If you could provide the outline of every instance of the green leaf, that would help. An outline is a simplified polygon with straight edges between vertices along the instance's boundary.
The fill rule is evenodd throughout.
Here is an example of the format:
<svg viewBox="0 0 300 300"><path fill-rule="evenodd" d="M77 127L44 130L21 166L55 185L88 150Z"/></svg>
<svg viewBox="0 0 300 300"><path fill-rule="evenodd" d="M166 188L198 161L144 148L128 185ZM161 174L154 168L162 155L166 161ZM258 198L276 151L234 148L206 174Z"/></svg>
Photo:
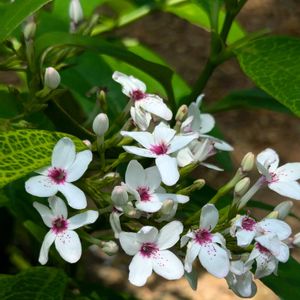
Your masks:
<svg viewBox="0 0 300 300"><path fill-rule="evenodd" d="M194 3L190 3L189 1L175 1L175 5L168 5L164 7L164 11L171 13L189 22L190 23L203 28L206 30L210 31L210 21L208 13L209 13L207 7L198 5ZM229 44L231 44L236 41L244 37L245 33L238 23L234 22L232 26L227 39ZM220 11L219 22L219 28L223 24L225 17L225 13L222 11ZM206 0L206 5L210 5L209 4ZM172 4L173 1L168 1Z"/></svg>
<svg viewBox="0 0 300 300"><path fill-rule="evenodd" d="M46 131L42 130L18 130L16 131L11 131L0 133L0 188L13 181L33 171L50 164L52 149L58 140L63 137L70 137L74 142L78 151L86 149L86 146L77 138L64 133Z"/></svg>
<svg viewBox="0 0 300 300"><path fill-rule="evenodd" d="M292 111L295 115L300 116L300 39L281 36L269 36L254 40L235 50L239 62L241 67L247 76L249 76L256 84L258 86Z"/></svg>
<svg viewBox="0 0 300 300"><path fill-rule="evenodd" d="M24 19L38 10L44 5L52 1L53 0L30 0L26 1L22 0L17 0L13 3L10 3L1 9L0 28L1 28L0 33L0 42L6 39L9 35Z"/></svg>
<svg viewBox="0 0 300 300"><path fill-rule="evenodd" d="M34 267L22 272L15 276L11 275L0 275L0 299L4 300L62 300L66 286L67 278L63 271L58 269L47 267Z"/></svg>
<svg viewBox="0 0 300 300"><path fill-rule="evenodd" d="M249 89L247 90L235 91L231 93L207 108L206 107L206 112L213 113L235 109L241 109L239 108L250 109L265 109L274 111L279 112L291 114L291 111L286 107L267 94L261 90L257 89Z"/></svg>
<svg viewBox="0 0 300 300"><path fill-rule="evenodd" d="M173 71L165 66L148 61L118 45L106 41L102 39L65 33L63 32L54 32L45 34L38 38L36 42L37 56L41 56L46 49L50 47L62 47L67 45L79 47L95 51L99 54L102 54L110 56L125 62L142 70L154 78L163 85L163 86L171 102L174 98L172 87L172 82Z"/></svg>
<svg viewBox="0 0 300 300"><path fill-rule="evenodd" d="M267 285L271 289L283 300L300 299L299 279L300 269L300 264L294 259L291 256L287 263L280 263L278 269L278 276L273 275L262 278L263 283Z"/></svg>

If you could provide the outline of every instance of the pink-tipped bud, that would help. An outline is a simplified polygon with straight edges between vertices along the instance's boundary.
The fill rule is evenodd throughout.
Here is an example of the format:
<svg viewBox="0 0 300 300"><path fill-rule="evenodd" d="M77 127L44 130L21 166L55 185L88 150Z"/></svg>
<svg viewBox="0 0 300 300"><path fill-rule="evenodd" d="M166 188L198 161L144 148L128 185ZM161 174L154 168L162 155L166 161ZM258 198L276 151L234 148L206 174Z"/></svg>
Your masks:
<svg viewBox="0 0 300 300"><path fill-rule="evenodd" d="M180 106L176 114L175 119L177 121L181 121L179 122L183 121L183 119L187 116L188 110L188 109L187 105L184 104Z"/></svg>
<svg viewBox="0 0 300 300"><path fill-rule="evenodd" d="M88 140L83 140L82 142L91 150L92 149L92 145L90 141Z"/></svg>
<svg viewBox="0 0 300 300"><path fill-rule="evenodd" d="M98 136L103 136L107 131L109 127L109 120L107 115L103 113L101 113L97 115L93 122L92 128L93 128L94 133Z"/></svg>
<svg viewBox="0 0 300 300"><path fill-rule="evenodd" d="M52 67L48 67L47 69L46 67L44 78L44 86L50 89L51 90L55 89L59 86L61 79L59 73Z"/></svg>
<svg viewBox="0 0 300 300"><path fill-rule="evenodd" d="M128 196L127 191L125 186L115 186L112 192L111 196L113 203L117 206L121 206L125 205L128 201Z"/></svg>

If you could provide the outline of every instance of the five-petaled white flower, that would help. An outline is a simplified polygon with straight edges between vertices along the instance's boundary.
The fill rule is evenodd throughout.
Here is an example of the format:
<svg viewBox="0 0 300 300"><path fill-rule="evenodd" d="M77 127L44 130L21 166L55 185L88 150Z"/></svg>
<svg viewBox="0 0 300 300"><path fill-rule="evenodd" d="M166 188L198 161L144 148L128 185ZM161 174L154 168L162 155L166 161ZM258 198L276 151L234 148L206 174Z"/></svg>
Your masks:
<svg viewBox="0 0 300 300"><path fill-rule="evenodd" d="M198 230L190 231L181 238L181 248L189 241L187 247L187 251L185 259L185 269L188 273L192 271L192 264L198 255L198 257L203 267L211 274L219 278L223 278L228 275L230 265L229 258L229 253L225 246L225 238L219 233L210 233L218 223L219 215L218 211L213 204L207 204L202 209L200 219L200 227Z"/></svg>
<svg viewBox="0 0 300 300"><path fill-rule="evenodd" d="M133 195L135 200L137 200L135 204L136 208L142 211L153 213L158 211L162 207L164 200L170 199L178 203L185 203L189 201L189 197L188 196L166 193L164 189L160 186L161 182L161 178L158 170L156 166L151 167L144 169L140 163L136 160L132 160L128 165L125 175L125 180L127 189L129 193Z"/></svg>
<svg viewBox="0 0 300 300"><path fill-rule="evenodd" d="M142 286L146 283L147 279L152 273L152 271L169 280L179 279L184 275L184 269L182 263L171 251L167 250L177 243L183 230L183 225L178 221L172 221L163 227L159 232L155 227L147 226L142 227L137 233L129 232L121 232L119 235L120 243L125 252L129 255L134 256L129 266L129 281L136 286Z"/></svg>
<svg viewBox="0 0 300 300"><path fill-rule="evenodd" d="M287 163L278 168L279 162L279 158L277 153L272 149L268 148L257 155L256 163L258 170L263 176L264 181L268 186L272 190L283 196L289 197L300 201L300 185L297 181L300 177L300 163Z"/></svg>
<svg viewBox="0 0 300 300"><path fill-rule="evenodd" d="M115 71L112 77L114 80L122 85L122 92L131 99L134 103L134 107L131 107L130 113L132 118L138 127L142 130L146 130L149 126L151 119L151 114L155 115L167 121L172 120L172 112L166 105L160 97L156 95L146 93L146 86L143 82L132 76L127 75L117 71Z"/></svg>
<svg viewBox="0 0 300 300"><path fill-rule="evenodd" d="M163 183L170 186L175 184L179 179L179 173L176 158L169 156L173 153L181 149L190 143L194 139L198 136L194 134L180 135L176 135L176 131L168 127L162 123L156 126L152 134L148 132L135 132L121 131L121 135L130 137L136 140L140 144L145 148L133 146L123 146L124 150L130 153L145 157L155 158L155 162L161 176Z"/></svg>
<svg viewBox="0 0 300 300"><path fill-rule="evenodd" d="M59 191L65 196L69 205L73 208L78 209L82 209L86 207L87 203L85 194L77 187L70 183L79 179L83 175L92 159L92 152L89 150L82 151L76 154L75 146L72 140L66 137L64 137L58 141L53 150L52 157L52 165L35 171L41 175L35 176L26 181L25 186L27 192L35 196L44 197L54 196Z"/></svg>
<svg viewBox="0 0 300 300"><path fill-rule="evenodd" d="M46 235L42 244L39 256L39 262L44 265L48 260L48 254L50 246L54 243L57 250L63 259L70 263L75 263L80 259L82 251L81 243L77 233L74 230L78 228L95 222L99 215L97 211L90 210L76 215L68 219L67 220L68 215L67 208L63 200L56 196L48 198L50 209L46 206L35 201L33 205L37 210L41 216L44 222L51 230Z"/></svg>
<svg viewBox="0 0 300 300"><path fill-rule="evenodd" d="M259 222L257 222L252 218L248 216L244 215L237 218L233 223L230 229L230 232L232 236L237 238L237 245L241 247L245 247L249 246L254 238L259 236L271 234L276 234L281 241L291 235L291 229L289 225L282 220L267 218Z"/></svg>
<svg viewBox="0 0 300 300"><path fill-rule="evenodd" d="M230 266L230 270L227 276L226 275L226 280L230 289L232 289L233 292L240 297L247 298L253 297L256 293L257 289L257 287L254 281L253 280L253 275L251 272L252 262L248 263L244 263L241 259L237 261L231 261Z"/></svg>

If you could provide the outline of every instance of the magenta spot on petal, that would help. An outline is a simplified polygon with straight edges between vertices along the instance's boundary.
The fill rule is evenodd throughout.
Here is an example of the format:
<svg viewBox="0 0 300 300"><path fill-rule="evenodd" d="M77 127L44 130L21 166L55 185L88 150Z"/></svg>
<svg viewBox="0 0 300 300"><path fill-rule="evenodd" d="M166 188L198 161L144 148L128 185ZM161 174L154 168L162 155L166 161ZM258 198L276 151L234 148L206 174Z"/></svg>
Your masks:
<svg viewBox="0 0 300 300"><path fill-rule="evenodd" d="M62 184L66 181L66 177L67 175L65 170L63 169L54 167L48 171L48 176L54 183L58 184Z"/></svg>
<svg viewBox="0 0 300 300"><path fill-rule="evenodd" d="M138 186L137 191L139 194L142 202L143 201L145 202L150 201L151 197L150 193L149 192L149 187L139 187Z"/></svg>
<svg viewBox="0 0 300 300"><path fill-rule="evenodd" d="M213 242L212 241L212 235L209 230L205 229L200 229L195 232L195 236L194 240L201 245L202 245Z"/></svg>
<svg viewBox="0 0 300 300"><path fill-rule="evenodd" d="M255 245L256 249L258 249L261 254L263 254L270 255L271 253L270 251L259 243L256 243Z"/></svg>
<svg viewBox="0 0 300 300"><path fill-rule="evenodd" d="M242 225L241 223L242 228L248 231L252 231L254 230L256 225L256 221L253 219L249 217L244 217L242 221Z"/></svg>
<svg viewBox="0 0 300 300"><path fill-rule="evenodd" d="M67 231L68 225L68 221L62 217L59 217L55 219L52 222L52 226L51 228L54 233L57 234L64 232L66 229Z"/></svg>
<svg viewBox="0 0 300 300"><path fill-rule="evenodd" d="M155 243L147 242L148 243L143 243L140 249L140 254L141 252L142 256L149 258L157 253L159 250L156 244Z"/></svg>
<svg viewBox="0 0 300 300"><path fill-rule="evenodd" d="M144 93L140 90L135 90L131 92L130 95L130 96L133 101L137 101L141 100L145 98L146 94Z"/></svg>
<svg viewBox="0 0 300 300"><path fill-rule="evenodd" d="M151 145L150 151L157 155L162 155L167 153L169 146L163 142L159 143L161 144L155 145Z"/></svg>

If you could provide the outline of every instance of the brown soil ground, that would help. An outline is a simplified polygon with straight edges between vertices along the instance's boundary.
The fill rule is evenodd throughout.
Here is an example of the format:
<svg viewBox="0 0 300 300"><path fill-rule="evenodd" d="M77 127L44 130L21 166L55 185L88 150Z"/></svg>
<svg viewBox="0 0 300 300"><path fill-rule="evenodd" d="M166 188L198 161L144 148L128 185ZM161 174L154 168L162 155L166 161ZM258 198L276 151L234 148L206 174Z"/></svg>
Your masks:
<svg viewBox="0 0 300 300"><path fill-rule="evenodd" d="M235 150L232 154L233 161L238 165L243 156L250 151L257 153L268 147L274 148L280 155L282 163L288 162L299 161L299 148L298 139L300 135L300 123L298 118L278 113L261 110L250 111L240 110L235 110L214 115L227 141L233 145ZM131 25L120 32L121 35L133 37L138 39L161 55L188 83L193 84L204 64L208 54L209 34L201 29L171 15L160 13L155 13ZM110 266L95 269L97 274L101 279L105 278L114 285L122 282L125 288L132 291L139 299L150 300L192 299L203 300L224 300L239 299L228 289L225 281L217 279L204 272L199 277L198 288L196 292L192 291L185 280L170 282L164 281L154 276L145 287L137 289L123 282L126 274L126 263L122 274ZM237 19L246 30L250 32L264 28L268 28L272 33L296 36L300 36L300 4L298 0L249 0ZM249 88L254 86L242 73L236 61L232 60L219 67L215 72L205 90L206 100L210 102L220 99L230 91L237 89ZM275 294L258 281L258 293L253 299L259 300L266 299L271 300L279 299ZM276 205L283 198L270 191L263 191L256 198ZM212 184L219 186L226 182L226 175L208 172L204 177ZM293 227L296 232L300 231L300 223L291 218L287 220ZM300 216L300 203L295 203L294 212ZM294 253L295 257L299 259L299 253Z"/></svg>

